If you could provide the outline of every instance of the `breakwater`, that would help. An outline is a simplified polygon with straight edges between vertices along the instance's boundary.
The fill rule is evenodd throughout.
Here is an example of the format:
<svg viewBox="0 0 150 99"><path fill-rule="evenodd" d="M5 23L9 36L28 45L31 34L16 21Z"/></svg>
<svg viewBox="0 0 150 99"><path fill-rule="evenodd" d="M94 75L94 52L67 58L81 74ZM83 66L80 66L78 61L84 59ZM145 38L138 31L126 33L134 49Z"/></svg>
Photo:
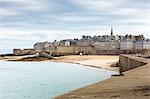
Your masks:
<svg viewBox="0 0 150 99"><path fill-rule="evenodd" d="M125 55L123 54L119 56L119 70L120 74L121 74L126 71L131 70L138 67L142 66L150 62L148 61L150 60L143 58L137 57L130 55Z"/></svg>

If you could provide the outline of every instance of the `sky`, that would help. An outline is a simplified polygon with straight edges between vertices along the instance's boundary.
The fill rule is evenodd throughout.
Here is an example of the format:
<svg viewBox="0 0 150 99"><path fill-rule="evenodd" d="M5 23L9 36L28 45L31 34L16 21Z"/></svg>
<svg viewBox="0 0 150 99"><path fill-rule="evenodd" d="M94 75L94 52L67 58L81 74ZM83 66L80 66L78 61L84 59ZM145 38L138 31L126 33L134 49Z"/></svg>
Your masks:
<svg viewBox="0 0 150 99"><path fill-rule="evenodd" d="M144 34L145 38L150 38L150 0L0 0L0 53L10 53L13 48L32 48L35 42L47 41L51 41L71 38L81 38L82 35L88 35L92 36L99 35L110 35L110 30L112 26L115 35L121 35L130 34L135 35Z"/></svg>

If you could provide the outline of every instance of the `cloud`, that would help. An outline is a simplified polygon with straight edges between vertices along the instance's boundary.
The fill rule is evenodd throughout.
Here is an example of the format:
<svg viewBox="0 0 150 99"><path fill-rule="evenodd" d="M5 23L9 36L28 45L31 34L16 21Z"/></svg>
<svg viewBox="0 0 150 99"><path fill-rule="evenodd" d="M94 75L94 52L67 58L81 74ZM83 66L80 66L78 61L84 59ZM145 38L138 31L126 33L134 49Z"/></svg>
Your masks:
<svg viewBox="0 0 150 99"><path fill-rule="evenodd" d="M1 47L5 47L8 43L9 41L12 43L10 49L13 47L23 47L19 45L29 46L27 44L33 45L32 44L37 41L46 41L44 40L52 41L56 39L73 38L81 37L81 35L99 35L110 34L110 27L113 26L115 34L124 35L128 33L137 35L142 34L146 35L146 37L150 38L149 32L150 32L149 28L150 24L150 0L81 0L25 0L0 0L0 43ZM31 42L29 43L23 43L25 42Z"/></svg>
<svg viewBox="0 0 150 99"><path fill-rule="evenodd" d="M73 2L76 3L80 5L86 9L91 10L101 11L105 11L110 9L114 7L113 6L117 5L115 4L117 3L113 3L113 0L112 1L106 0L87 0L83 2L79 1L81 0L77 0ZM119 0L115 0L117 1Z"/></svg>
<svg viewBox="0 0 150 99"><path fill-rule="evenodd" d="M3 16L8 16L17 15L19 13L17 12L13 12L13 10L9 9L1 8L0 11L0 17Z"/></svg>

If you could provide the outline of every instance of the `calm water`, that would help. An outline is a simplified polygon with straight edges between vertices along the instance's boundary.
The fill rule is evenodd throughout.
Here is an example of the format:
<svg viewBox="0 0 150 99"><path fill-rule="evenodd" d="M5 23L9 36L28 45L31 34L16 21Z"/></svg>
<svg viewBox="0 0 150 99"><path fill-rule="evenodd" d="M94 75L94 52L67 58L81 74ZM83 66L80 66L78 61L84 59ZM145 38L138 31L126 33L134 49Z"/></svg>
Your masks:
<svg viewBox="0 0 150 99"><path fill-rule="evenodd" d="M112 74L117 73L115 72L102 69L98 69L79 65L73 64L60 63L48 62L6 62L0 61L0 99L50 99L55 96L57 96L72 90L91 84L96 82L102 80L109 78Z"/></svg>

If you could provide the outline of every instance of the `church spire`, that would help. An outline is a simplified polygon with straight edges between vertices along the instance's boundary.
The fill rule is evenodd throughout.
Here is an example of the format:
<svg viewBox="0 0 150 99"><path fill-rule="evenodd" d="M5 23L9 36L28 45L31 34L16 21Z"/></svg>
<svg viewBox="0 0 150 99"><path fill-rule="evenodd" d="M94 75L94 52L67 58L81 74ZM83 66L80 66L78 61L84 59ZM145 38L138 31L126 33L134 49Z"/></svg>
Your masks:
<svg viewBox="0 0 150 99"><path fill-rule="evenodd" d="M111 36L113 36L113 28L111 26Z"/></svg>

